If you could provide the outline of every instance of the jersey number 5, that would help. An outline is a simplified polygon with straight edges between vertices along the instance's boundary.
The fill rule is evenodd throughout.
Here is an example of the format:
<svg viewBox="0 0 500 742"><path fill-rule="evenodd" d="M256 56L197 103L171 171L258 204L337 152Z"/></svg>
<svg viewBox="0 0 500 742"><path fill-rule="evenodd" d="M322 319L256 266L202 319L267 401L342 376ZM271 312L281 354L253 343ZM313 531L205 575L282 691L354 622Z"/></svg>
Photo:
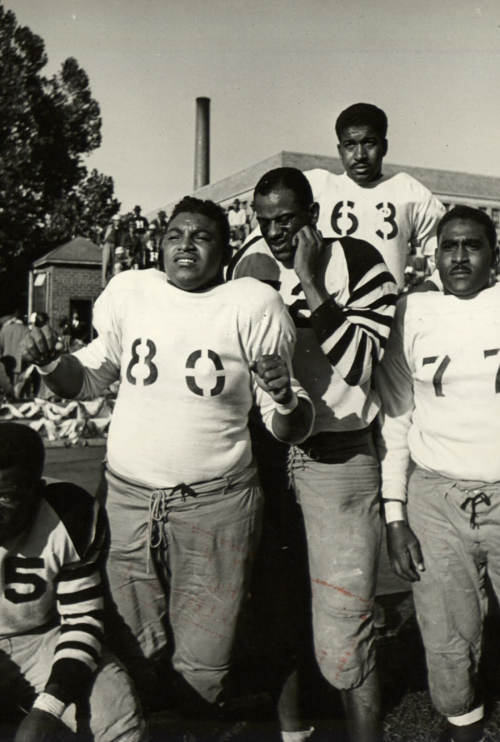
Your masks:
<svg viewBox="0 0 500 742"><path fill-rule="evenodd" d="M28 573L23 570L30 569L42 569L44 566L44 560L39 557L29 557L25 558L17 557L7 557L5 560L5 581L6 585L13 584L30 586L32 588L28 591L19 591L12 587L6 587L4 593L6 599L13 603L18 604L33 601L38 599L45 593L47 583L41 576L35 573Z"/></svg>

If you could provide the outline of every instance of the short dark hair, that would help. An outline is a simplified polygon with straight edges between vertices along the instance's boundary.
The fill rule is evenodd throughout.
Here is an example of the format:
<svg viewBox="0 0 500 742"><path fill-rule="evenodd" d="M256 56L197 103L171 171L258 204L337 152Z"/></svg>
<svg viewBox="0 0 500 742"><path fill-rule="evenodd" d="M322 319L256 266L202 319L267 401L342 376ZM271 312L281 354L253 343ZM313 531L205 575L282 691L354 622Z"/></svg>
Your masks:
<svg viewBox="0 0 500 742"><path fill-rule="evenodd" d="M170 217L169 224L181 213L191 213L200 214L209 218L216 222L220 229L225 247L229 244L230 236L230 229L227 217L222 207L210 200L204 200L189 196L185 196L180 202L176 204Z"/></svg>
<svg viewBox="0 0 500 742"><path fill-rule="evenodd" d="M28 425L10 422L0 422L0 470L18 466L22 466L35 481L42 477L45 458L45 449L40 435Z"/></svg>
<svg viewBox="0 0 500 742"><path fill-rule="evenodd" d="M370 125L377 133L381 139L385 140L387 135L388 125L387 117L384 111L373 104L363 103L358 103L352 105L340 113L336 121L335 128L338 139L341 142L342 134L347 128L354 127L365 126Z"/></svg>
<svg viewBox="0 0 500 742"><path fill-rule="evenodd" d="M456 220L472 221L484 226L487 239L492 250L495 250L497 243L497 235L494 223L487 213L479 209L466 205L461 204L456 206L442 216L437 228L437 236L438 244L442 232L445 225L450 222Z"/></svg>
<svg viewBox="0 0 500 742"><path fill-rule="evenodd" d="M279 188L285 188L293 191L301 207L307 209L314 203L314 198L311 186L307 178L301 170L291 167L282 167L269 171L261 177L256 186L254 192L254 203L257 196L266 196Z"/></svg>

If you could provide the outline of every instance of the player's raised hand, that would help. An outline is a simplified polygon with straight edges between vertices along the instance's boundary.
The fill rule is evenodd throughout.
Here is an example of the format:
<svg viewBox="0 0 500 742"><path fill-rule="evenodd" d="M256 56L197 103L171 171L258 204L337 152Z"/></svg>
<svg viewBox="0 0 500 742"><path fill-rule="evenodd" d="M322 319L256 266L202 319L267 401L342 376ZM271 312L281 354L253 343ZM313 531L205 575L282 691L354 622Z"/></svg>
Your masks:
<svg viewBox="0 0 500 742"><path fill-rule="evenodd" d="M322 263L324 252L323 238L321 232L313 226L307 225L299 230L294 237L293 241L296 248L294 260L294 269L298 277L302 280L314 280Z"/></svg>
<svg viewBox="0 0 500 742"><path fill-rule="evenodd" d="M49 325L45 325L41 328L33 327L23 340L21 344L21 350L23 359L27 362L40 366L46 365L60 356L64 350L64 346L58 334Z"/></svg>
<svg viewBox="0 0 500 742"><path fill-rule="evenodd" d="M273 354L271 355L263 355L257 360L250 363L250 370L255 373L257 384L265 391L270 394L274 401L280 404L287 404L292 398L292 393L289 370L286 363L279 354Z"/></svg>

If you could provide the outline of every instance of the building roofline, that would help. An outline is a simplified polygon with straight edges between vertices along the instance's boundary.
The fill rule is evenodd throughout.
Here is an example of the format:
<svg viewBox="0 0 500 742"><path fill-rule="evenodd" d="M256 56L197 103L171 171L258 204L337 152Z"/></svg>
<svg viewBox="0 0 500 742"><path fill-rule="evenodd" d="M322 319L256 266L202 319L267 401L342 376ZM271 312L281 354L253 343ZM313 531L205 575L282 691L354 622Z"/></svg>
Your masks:
<svg viewBox="0 0 500 742"><path fill-rule="evenodd" d="M229 202L235 198L252 191L260 177L270 169L286 166L295 166L302 170L321 168L329 170L338 175L344 171L340 158L333 156L283 150L260 161L190 193L199 198L211 198L218 202ZM433 194L446 200L456 198L484 200L495 202L500 201L500 177L448 170L392 163L384 159L383 173L391 176L404 171L424 184ZM174 202L158 208L170 210L179 199Z"/></svg>
<svg viewBox="0 0 500 742"><path fill-rule="evenodd" d="M79 265L101 267L101 261L75 260L71 260L49 259L41 258L36 261L32 264L32 268L35 269L39 268L45 265L66 265L70 266Z"/></svg>

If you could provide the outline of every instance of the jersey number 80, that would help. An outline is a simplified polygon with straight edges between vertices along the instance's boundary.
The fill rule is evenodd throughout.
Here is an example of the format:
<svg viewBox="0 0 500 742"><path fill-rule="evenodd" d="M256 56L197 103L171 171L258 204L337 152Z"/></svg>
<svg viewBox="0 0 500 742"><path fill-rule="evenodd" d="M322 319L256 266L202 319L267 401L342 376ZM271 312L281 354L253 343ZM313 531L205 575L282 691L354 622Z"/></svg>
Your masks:
<svg viewBox="0 0 500 742"><path fill-rule="evenodd" d="M225 385L225 370L220 357L215 351L208 349L200 349L192 352L186 360L185 367L189 372L185 377L187 386L191 392L198 396L213 397L221 394ZM143 340L139 338L133 341L131 349L131 359L128 365L126 375L127 381L134 386L139 383L143 386L148 386L153 384L157 381L159 373L158 367L153 361L157 352L155 343L149 339Z"/></svg>

